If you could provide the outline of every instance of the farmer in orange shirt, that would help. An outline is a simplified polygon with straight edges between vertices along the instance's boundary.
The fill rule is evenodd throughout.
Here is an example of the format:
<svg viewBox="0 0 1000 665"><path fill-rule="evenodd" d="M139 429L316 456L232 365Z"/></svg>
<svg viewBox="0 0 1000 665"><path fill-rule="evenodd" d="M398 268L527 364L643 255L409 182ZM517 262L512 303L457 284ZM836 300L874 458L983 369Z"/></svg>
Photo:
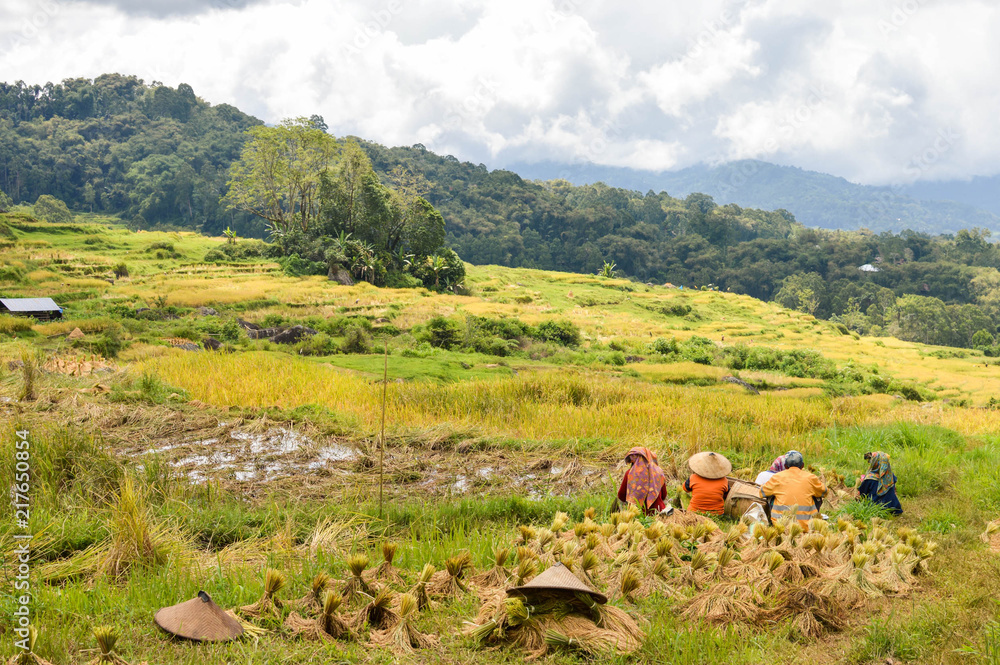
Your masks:
<svg viewBox="0 0 1000 665"><path fill-rule="evenodd" d="M732 466L728 459L718 453L710 452L702 452L691 457L687 462L692 474L684 484L684 490L692 495L689 505L687 510L716 515L722 515L724 511L725 498L729 490L729 485L726 476L732 471Z"/></svg>
<svg viewBox="0 0 1000 665"><path fill-rule="evenodd" d="M771 512L773 520L793 514L807 530L809 520L820 516L819 507L827 490L822 481L813 474L804 470L804 461L800 452L792 451L786 455L786 470L776 474L764 484L761 490L762 495L767 499L774 499Z"/></svg>

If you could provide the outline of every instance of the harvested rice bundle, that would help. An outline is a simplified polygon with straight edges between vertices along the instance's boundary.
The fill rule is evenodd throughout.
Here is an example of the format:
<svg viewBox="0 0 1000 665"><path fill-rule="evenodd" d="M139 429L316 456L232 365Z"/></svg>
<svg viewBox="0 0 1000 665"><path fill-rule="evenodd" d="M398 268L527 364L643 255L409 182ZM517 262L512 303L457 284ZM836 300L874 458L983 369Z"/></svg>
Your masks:
<svg viewBox="0 0 1000 665"><path fill-rule="evenodd" d="M466 571L471 568L471 555L468 551L446 560L444 570L434 574L428 586L428 591L432 596L447 597L456 597L468 591L462 579Z"/></svg>
<svg viewBox="0 0 1000 665"><path fill-rule="evenodd" d="M265 571L264 580L264 592L260 600L256 603L239 608L238 612L244 617L262 619L279 617L281 613L282 603L277 596L278 592L285 586L287 579L284 574L276 570L269 568Z"/></svg>
<svg viewBox="0 0 1000 665"><path fill-rule="evenodd" d="M323 605L323 598L331 581L331 577L325 572L321 571L315 575L311 583L310 591L304 596L296 600L288 602L290 606L309 611L317 611L321 609Z"/></svg>
<svg viewBox="0 0 1000 665"><path fill-rule="evenodd" d="M617 608L599 604L587 594L568 594L564 592L533 594L530 604L522 597L507 598L499 593L482 606L474 624L467 625L465 633L480 643L497 645L505 644L524 649L529 660L545 655L549 646L544 639L546 631L553 630L571 639L581 640L585 635L600 634L607 645L622 653L632 653L641 643L643 635L637 624L623 611Z"/></svg>
<svg viewBox="0 0 1000 665"><path fill-rule="evenodd" d="M511 575L505 566L510 553L509 548L498 547L494 552L494 557L495 565L491 569L472 578L472 582L478 586L488 588L496 588L505 586L510 579Z"/></svg>
<svg viewBox="0 0 1000 665"><path fill-rule="evenodd" d="M634 594L640 589L641 583L640 573L637 569L631 566L625 566L620 573L617 582L617 591L616 596L631 603L635 602Z"/></svg>
<svg viewBox="0 0 1000 665"><path fill-rule="evenodd" d="M620 553L612 562L612 566L619 568L638 565L642 557L636 548L631 548Z"/></svg>
<svg viewBox="0 0 1000 665"><path fill-rule="evenodd" d="M569 521L569 515L566 513L561 511L556 513L550 526L549 529L552 533L557 535L563 531Z"/></svg>
<svg viewBox="0 0 1000 665"><path fill-rule="evenodd" d="M544 552L546 548L550 548L554 546L555 538L555 534L549 529L543 528L538 531L536 536L537 548L537 552Z"/></svg>
<svg viewBox="0 0 1000 665"><path fill-rule="evenodd" d="M320 614L316 619L306 619L295 612L291 613L285 622L285 628L291 631L293 635L305 637L311 639L323 639L328 640L354 637L353 633L345 620L338 612L343 602L343 596L331 590L324 593Z"/></svg>
<svg viewBox="0 0 1000 665"><path fill-rule="evenodd" d="M34 653L34 647L37 639L38 631L34 625L29 625L28 630L28 650L22 650L7 660L7 665L52 665L51 663Z"/></svg>
<svg viewBox="0 0 1000 665"><path fill-rule="evenodd" d="M519 536L516 545L529 545L531 542L536 540L538 533L534 527L522 525L518 527L519 531Z"/></svg>
<svg viewBox="0 0 1000 665"><path fill-rule="evenodd" d="M682 605L682 614L688 618L695 619L699 618L715 622L749 622L758 614L758 608L751 602L743 598L740 589L743 585L728 583L719 583L703 592L696 595Z"/></svg>
<svg viewBox="0 0 1000 665"><path fill-rule="evenodd" d="M99 652L98 657L89 662L88 665L100 665L104 664L121 665L129 665L115 650L120 634L116 628L109 626L98 626L93 629L94 636L98 644Z"/></svg>
<svg viewBox="0 0 1000 665"><path fill-rule="evenodd" d="M579 616L567 616L557 622L557 627L547 628L544 633L544 640L547 646L584 652L591 656L610 657L617 653L628 654L639 648L640 644L628 639L624 639L618 634L612 631L599 628L593 621Z"/></svg>
<svg viewBox="0 0 1000 665"><path fill-rule="evenodd" d="M608 523L602 523L598 528L598 532L603 536L606 541L612 538L612 537L615 532L615 525Z"/></svg>
<svg viewBox="0 0 1000 665"><path fill-rule="evenodd" d="M360 632L366 623L373 630L383 630L392 625L399 619L399 615L392 609L393 599L393 592L387 588L382 588L357 614L348 620L347 625L356 632Z"/></svg>
<svg viewBox="0 0 1000 665"><path fill-rule="evenodd" d="M713 572L713 576L717 578L726 577L730 577L737 573L741 565L740 556L739 552L735 549L730 547L723 547L716 555L716 560L717 564Z"/></svg>
<svg viewBox="0 0 1000 665"><path fill-rule="evenodd" d="M746 537L749 527L744 522L738 522L728 529L724 536L724 542L725 546L733 548L742 544Z"/></svg>
<svg viewBox="0 0 1000 665"><path fill-rule="evenodd" d="M817 577L821 574L820 568L809 562L797 560L793 558L788 558L773 572L776 578L789 583L799 583L805 580Z"/></svg>
<svg viewBox="0 0 1000 665"><path fill-rule="evenodd" d="M250 622L238 614L238 609L234 609L226 610L226 614L239 623L243 630L243 634L258 639L267 634L271 631Z"/></svg>
<svg viewBox="0 0 1000 665"><path fill-rule="evenodd" d="M430 605L427 588L436 570L432 564L426 563L423 568L416 584L409 592L417 599L418 606L418 610L422 610Z"/></svg>
<svg viewBox="0 0 1000 665"><path fill-rule="evenodd" d="M785 562L785 558L778 550L769 550L758 560L763 563L764 571L756 579L753 584L756 591L763 595L768 595L781 591L784 586L781 579L774 574Z"/></svg>
<svg viewBox="0 0 1000 665"><path fill-rule="evenodd" d="M381 549L383 557L383 562L372 571L371 579L382 581L386 583L397 584L403 584L404 581L397 568L392 564L398 550L398 543L388 542L382 542Z"/></svg>
<svg viewBox="0 0 1000 665"><path fill-rule="evenodd" d="M412 654L417 649L433 647L438 644L438 639L434 636L421 633L414 624L418 612L417 599L407 592L401 596L399 604L400 609L398 618L394 624L386 629L373 632L371 636L372 645L389 647L396 655Z"/></svg>
<svg viewBox="0 0 1000 665"><path fill-rule="evenodd" d="M841 631L845 624L846 610L839 602L808 587L798 586L786 589L776 597L776 606L764 613L766 618L773 621L780 621L793 616L793 627L803 637L809 639L817 638L827 632Z"/></svg>
<svg viewBox="0 0 1000 665"><path fill-rule="evenodd" d="M584 551L580 561L578 576L583 581L592 585L596 585L599 580L599 575L600 559L593 549Z"/></svg>
<svg viewBox="0 0 1000 665"><path fill-rule="evenodd" d="M693 553L690 560L682 569L681 583L688 585L696 589L701 589L701 578L707 576L708 568L714 560L714 555L708 554L699 550Z"/></svg>
<svg viewBox="0 0 1000 665"><path fill-rule="evenodd" d="M362 594L370 597L375 594L374 587L365 579L364 572L368 567L370 562L368 556L364 554L356 554L351 556L345 561L351 575L344 583L342 594L345 602L349 603L353 602L355 598Z"/></svg>
<svg viewBox="0 0 1000 665"><path fill-rule="evenodd" d="M537 559L526 558L520 560L514 576L515 585L520 586L528 582L538 574L539 567Z"/></svg>
<svg viewBox="0 0 1000 665"><path fill-rule="evenodd" d="M882 594L878 587L874 585L870 578L871 570L869 565L872 561L872 557L864 551L858 551L853 554L847 567L842 571L844 580L851 583L864 594L873 597L881 596Z"/></svg>

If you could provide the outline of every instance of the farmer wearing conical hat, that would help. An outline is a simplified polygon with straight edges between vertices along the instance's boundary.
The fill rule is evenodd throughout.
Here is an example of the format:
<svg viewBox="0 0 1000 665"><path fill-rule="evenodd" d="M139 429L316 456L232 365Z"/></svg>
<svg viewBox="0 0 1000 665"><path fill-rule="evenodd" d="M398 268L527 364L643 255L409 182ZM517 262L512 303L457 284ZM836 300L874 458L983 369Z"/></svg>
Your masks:
<svg viewBox="0 0 1000 665"><path fill-rule="evenodd" d="M726 477L732 470L732 466L728 459L720 454L713 452L702 452L691 457L688 461L688 465L692 473L683 486L684 490L692 495L688 508L691 511L715 515L724 515L725 499L729 490L729 483Z"/></svg>
<svg viewBox="0 0 1000 665"><path fill-rule="evenodd" d="M623 477L618 493L618 500L635 505L644 510L644 514L655 514L665 509L666 505L667 493L665 475L659 466L656 455L650 449L643 447L633 447L625 457L625 461L631 465Z"/></svg>
<svg viewBox="0 0 1000 665"><path fill-rule="evenodd" d="M858 489L859 497L867 498L874 503L884 506L890 510L893 514L898 515L903 512L895 490L896 478L891 468L889 455L881 451L865 453L865 459L870 465L869 472L861 477Z"/></svg>
<svg viewBox="0 0 1000 665"><path fill-rule="evenodd" d="M772 520L793 514L804 528L808 530L808 520L820 516L819 507L827 491L821 480L813 474L804 470L804 461L801 453L792 450L785 457L786 470L776 474L764 484L761 490L762 495L768 499L774 499L771 510Z"/></svg>

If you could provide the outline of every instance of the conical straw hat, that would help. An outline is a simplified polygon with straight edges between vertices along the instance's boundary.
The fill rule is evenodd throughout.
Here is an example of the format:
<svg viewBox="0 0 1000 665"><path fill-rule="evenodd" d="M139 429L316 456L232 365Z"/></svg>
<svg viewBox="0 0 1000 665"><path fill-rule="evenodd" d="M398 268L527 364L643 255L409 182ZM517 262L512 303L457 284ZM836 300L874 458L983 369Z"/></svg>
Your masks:
<svg viewBox="0 0 1000 665"><path fill-rule="evenodd" d="M511 588L506 591L508 595L514 594L529 595L533 592L544 591L563 591L588 594L593 597L595 601L602 604L607 602L607 597L603 594L590 588L561 563L557 563L539 575L523 586Z"/></svg>
<svg viewBox="0 0 1000 665"><path fill-rule="evenodd" d="M688 464L691 470L696 474L707 479L720 479L727 476L732 470L732 464L727 458L720 454L713 452L703 452L694 455L688 460Z"/></svg>
<svg viewBox="0 0 1000 665"><path fill-rule="evenodd" d="M176 605L160 609L155 615L154 620L165 631L177 636L198 641L228 641L243 635L243 628L240 623L215 604L207 593L200 590L196 598Z"/></svg>

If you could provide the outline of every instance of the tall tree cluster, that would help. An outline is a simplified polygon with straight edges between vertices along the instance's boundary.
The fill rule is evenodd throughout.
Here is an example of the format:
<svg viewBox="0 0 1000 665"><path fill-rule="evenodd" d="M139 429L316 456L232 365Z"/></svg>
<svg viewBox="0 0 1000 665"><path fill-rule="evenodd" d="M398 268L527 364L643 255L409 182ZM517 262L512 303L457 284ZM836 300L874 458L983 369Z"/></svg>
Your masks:
<svg viewBox="0 0 1000 665"><path fill-rule="evenodd" d="M419 176L400 167L387 175L388 185L375 173L367 153L352 138L340 142L324 130L318 117L287 120L274 127L251 127L239 160L233 164L225 201L231 209L247 212L266 221L272 240L281 248L287 270L296 274L323 273L342 279L344 274L379 285L407 286L418 283L437 288L461 288L465 267L454 252L446 247L445 220L422 195L427 186Z"/></svg>

